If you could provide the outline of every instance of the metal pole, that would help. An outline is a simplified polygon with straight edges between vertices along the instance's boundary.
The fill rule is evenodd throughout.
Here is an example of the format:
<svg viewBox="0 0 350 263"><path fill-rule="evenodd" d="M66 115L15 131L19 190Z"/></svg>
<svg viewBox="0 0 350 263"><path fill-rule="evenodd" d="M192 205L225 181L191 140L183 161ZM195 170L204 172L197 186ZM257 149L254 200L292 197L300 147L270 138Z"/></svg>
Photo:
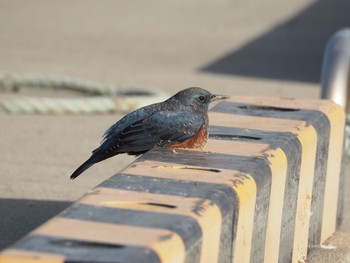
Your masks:
<svg viewBox="0 0 350 263"><path fill-rule="evenodd" d="M321 80L321 98L325 99L329 99L343 107L346 113L346 128L345 147L348 157L350 157L350 28L340 30L333 35L328 42L325 52L323 62Z"/></svg>
<svg viewBox="0 0 350 263"><path fill-rule="evenodd" d="M321 88L322 86L321 98L328 99L333 101L343 107L348 115L350 112L350 102L349 104L350 96L350 29L342 29L333 35L328 42L327 45L324 56L321 79Z"/></svg>

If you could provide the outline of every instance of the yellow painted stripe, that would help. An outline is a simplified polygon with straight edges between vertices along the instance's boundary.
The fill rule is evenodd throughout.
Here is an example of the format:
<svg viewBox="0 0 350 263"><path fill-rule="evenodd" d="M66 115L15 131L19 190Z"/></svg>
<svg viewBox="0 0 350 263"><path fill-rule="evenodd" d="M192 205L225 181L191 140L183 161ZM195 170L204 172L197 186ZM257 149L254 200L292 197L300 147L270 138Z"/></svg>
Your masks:
<svg viewBox="0 0 350 263"><path fill-rule="evenodd" d="M146 160L144 161L138 161L132 164L134 165L128 167L121 172L124 174L137 175L169 179L190 181L191 182L200 182L218 184L226 184L231 186L233 181L239 181L240 184L244 185L245 177L251 177L251 175L235 170L223 169L224 168L216 169L219 172L214 172L210 171L207 167L188 165L177 164L157 161L150 161Z"/></svg>
<svg viewBox="0 0 350 263"><path fill-rule="evenodd" d="M315 129L311 126L310 126L302 132L298 134L298 138L301 144L302 148L302 152L300 172L299 181L299 188L297 206L297 213L295 226L293 250L292 262L297 262L305 258L307 254L308 237L309 229L309 225L311 217L311 205L313 185L316 152L317 140L317 135Z"/></svg>
<svg viewBox="0 0 350 263"><path fill-rule="evenodd" d="M185 256L185 246L180 236L173 232L168 230L163 230L152 228L144 228L140 227L119 225L106 223L94 222L73 219L59 218L54 218L32 232L32 234L52 236L56 237L76 239L86 241L101 242L109 244L120 244L146 247L155 251L162 262L168 262L173 263L184 262Z"/></svg>
<svg viewBox="0 0 350 263"><path fill-rule="evenodd" d="M337 109L341 107L328 100L324 100L308 98L309 99L299 98L283 98L275 97L253 96L232 96L228 101L230 102L251 104L265 106L271 106L285 108L297 109L301 109L314 110L323 111L323 109L327 109L336 107Z"/></svg>
<svg viewBox="0 0 350 263"><path fill-rule="evenodd" d="M227 154L231 155L250 156L257 156L255 155L261 156L262 152L269 148L268 144L259 143L245 142L232 141L224 140L220 140L208 139L207 144L202 148L204 149L191 149L191 151L195 150L200 151L205 151L213 153Z"/></svg>
<svg viewBox="0 0 350 263"><path fill-rule="evenodd" d="M298 133L299 130L303 129L307 126L305 121L280 119L276 118L262 117L224 113L212 112L210 114L209 112L210 124L213 125L231 127L246 129L248 130L251 129L263 131L286 132L291 132Z"/></svg>
<svg viewBox="0 0 350 263"><path fill-rule="evenodd" d="M193 217L198 222L202 230L202 235L201 262L217 262L219 255L219 249L221 229L221 213L219 207L210 200L204 200L200 198L196 198L149 193L147 192L135 192L124 190L105 188L100 187L95 189L83 197L78 203L90 205L110 207L113 208L121 208L140 211L145 211L160 212L166 214L170 214ZM201 208L203 208L200 214L193 213L193 208L200 202L201 204ZM148 203L158 203L175 206L176 207L170 209L165 207L160 206L148 205Z"/></svg>
<svg viewBox="0 0 350 263"><path fill-rule="evenodd" d="M321 239L321 244L331 235L335 232L336 228L336 222L338 203L339 182L341 170L341 162L343 150L343 146L345 125L345 114L343 110L338 107L334 107L326 109L322 109L327 116L330 122L330 136L328 154L328 158L326 180L324 198L324 203L322 224Z"/></svg>
<svg viewBox="0 0 350 263"><path fill-rule="evenodd" d="M255 182L253 178L249 175L249 180L246 180L244 185L237 186L233 186L238 196L239 200L239 210L237 223L236 242L233 252L234 262L239 262L241 263L250 262L251 247L253 235L254 216L256 201L256 191L257 191Z"/></svg>
<svg viewBox="0 0 350 263"><path fill-rule="evenodd" d="M287 174L287 164L288 160L284 152L279 147L275 150L269 150L265 152L270 156L268 157L272 174L271 194L270 198L268 220L267 226L265 246L265 254L264 258L265 262L271 263L278 262L278 257L279 255L278 250L280 242L281 229L282 219L283 206L285 189L285 185Z"/></svg>
<svg viewBox="0 0 350 263"><path fill-rule="evenodd" d="M14 249L7 249L0 254L0 263L63 263L65 259L64 256L59 255L32 251L26 251Z"/></svg>
<svg viewBox="0 0 350 263"><path fill-rule="evenodd" d="M217 169L221 171L217 173L204 170L208 168L194 166L160 162L146 161L133 163L135 164L122 171L126 174L146 176L189 181L222 184L228 185L236 191L239 201L239 209L237 227L235 246L233 249L234 253L235 262L249 262L251 247L253 229L256 198L256 185L254 180L251 175L232 170L224 169Z"/></svg>

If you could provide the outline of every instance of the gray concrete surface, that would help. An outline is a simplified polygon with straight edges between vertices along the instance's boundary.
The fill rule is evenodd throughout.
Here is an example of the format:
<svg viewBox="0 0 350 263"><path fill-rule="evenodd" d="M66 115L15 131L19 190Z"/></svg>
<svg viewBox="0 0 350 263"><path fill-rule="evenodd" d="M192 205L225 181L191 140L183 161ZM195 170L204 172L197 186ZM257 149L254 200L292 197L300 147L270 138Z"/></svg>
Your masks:
<svg viewBox="0 0 350 263"><path fill-rule="evenodd" d="M157 88L172 94L180 89L190 86L201 86L214 92L237 94L294 97L318 97L320 91L318 82L323 50L328 38L339 28L350 25L349 2L344 0L328 1L301 0L291 1L268 0L264 1L227 0L125 1L60 0L0 0L0 72L66 75L73 77L125 87L131 86ZM125 155L110 159L93 167L75 181L67 180L70 174L90 153L99 143L104 130L122 116L117 115L61 116L43 116L7 115L0 112L0 249L4 248L67 206L86 192L130 163L134 158ZM310 258L311 262L349 262L349 193L347 193L346 215L343 226L330 241L337 249L317 249ZM68 96L54 93L49 96ZM346 184L349 190L349 179Z"/></svg>

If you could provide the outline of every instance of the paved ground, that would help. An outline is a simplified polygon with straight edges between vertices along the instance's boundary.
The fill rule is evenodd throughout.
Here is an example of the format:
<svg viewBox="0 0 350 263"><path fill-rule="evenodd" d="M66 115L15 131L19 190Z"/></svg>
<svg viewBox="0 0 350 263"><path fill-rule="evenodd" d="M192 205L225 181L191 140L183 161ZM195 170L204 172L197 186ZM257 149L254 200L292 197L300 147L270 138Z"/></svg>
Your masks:
<svg viewBox="0 0 350 263"><path fill-rule="evenodd" d="M302 0L290 1L267 0L263 1L227 0L125 1L60 0L0 0L0 72L68 75L72 77L122 86L150 87L160 89L172 94L178 90L190 86L201 86L215 92L230 94L253 94L295 97L319 97L319 75L322 59L322 53L327 40L335 30L350 24L349 10L350 2L345 0L327 1ZM135 158L124 156L111 159L90 169L79 180L71 181L67 178L77 166L88 157L91 150L98 145L105 128L121 117L112 115L70 116L11 116L0 113L0 179L0 209L2 216L0 220L0 249L11 243L50 217L56 214L91 188L120 170ZM345 223L330 242L339 248L335 250L319 249L310 262L340 262L349 258L349 213L347 213ZM350 211L348 200L346 211Z"/></svg>

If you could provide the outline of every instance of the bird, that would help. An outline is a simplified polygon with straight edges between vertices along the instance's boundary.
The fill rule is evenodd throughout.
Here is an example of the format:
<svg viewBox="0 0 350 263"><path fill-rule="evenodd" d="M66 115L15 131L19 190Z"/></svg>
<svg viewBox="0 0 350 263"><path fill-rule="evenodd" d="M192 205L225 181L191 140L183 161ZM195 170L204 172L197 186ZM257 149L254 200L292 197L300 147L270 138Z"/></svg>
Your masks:
<svg viewBox="0 0 350 263"><path fill-rule="evenodd" d="M162 102L149 105L138 109L128 114L110 127L105 132L101 143L99 147L92 151L91 157L75 170L69 178L74 179L93 165L106 159L116 155L125 153L129 155L139 155L157 147L161 147L172 148L174 152L176 148L202 148L206 143L208 136L208 108L210 103L218 100L227 99L227 96L213 94L206 90L198 87L192 87L180 91L168 99Z"/></svg>

